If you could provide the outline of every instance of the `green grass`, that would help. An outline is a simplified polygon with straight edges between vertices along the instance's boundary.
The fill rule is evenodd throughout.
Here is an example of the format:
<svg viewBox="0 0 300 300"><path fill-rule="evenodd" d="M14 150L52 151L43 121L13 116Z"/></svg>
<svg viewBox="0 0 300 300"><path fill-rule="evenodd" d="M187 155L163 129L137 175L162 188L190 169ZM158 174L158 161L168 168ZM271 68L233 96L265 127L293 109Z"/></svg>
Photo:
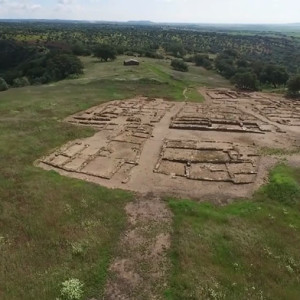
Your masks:
<svg viewBox="0 0 300 300"><path fill-rule="evenodd" d="M260 152L261 155L265 156L269 156L273 155L278 156L283 156L288 155L299 154L300 153L300 149L299 147L293 148L288 148L282 149L284 148L278 148L262 147L259 152Z"/></svg>
<svg viewBox="0 0 300 300"><path fill-rule="evenodd" d="M161 60L146 58L139 58L140 66L123 67L122 61L129 57L121 56L114 61L106 63L101 63L94 58L88 57L83 57L82 59L86 67L85 74L82 78L78 79L77 82L89 82L102 80L127 81L151 80L158 83L163 84L167 89L165 93L163 89L157 89L157 91L161 93L161 96L175 100L184 100L183 94L184 88L189 88L191 91L191 101L203 101L202 97L198 95L196 88L201 86L212 87L231 87L230 83L215 72L210 70L206 70L200 67L197 67L192 64L189 65L189 72L181 72L173 70L170 65L170 60ZM144 92L148 92L146 88Z"/></svg>
<svg viewBox="0 0 300 300"><path fill-rule="evenodd" d="M187 200L178 200L170 199L169 204L174 214L174 231L172 243L171 258L173 263L173 267L170 279L170 288L166 293L166 299L299 299L300 289L299 281L300 271L300 255L299 251L300 243L300 169L294 170L284 165L279 165L270 174L270 183L258 191L252 200L242 200L223 207L207 203L197 203ZM293 199L293 201L284 201L287 199Z"/></svg>
<svg viewBox="0 0 300 300"><path fill-rule="evenodd" d="M257 194L282 203L290 205L300 203L300 187L299 183L300 173L299 169L298 172L289 168L285 165L278 165L271 171L270 176L270 180L269 184L263 187Z"/></svg>
<svg viewBox="0 0 300 300"><path fill-rule="evenodd" d="M0 299L54 299L58 296L61 282L70 278L79 278L85 285L85 297L100 296L103 290L107 274L107 268L120 234L123 230L126 223L124 205L133 197L128 192L110 190L85 182L61 176L54 172L47 172L33 166L34 161L67 141L88 136L94 133L93 129L79 128L58 121L70 114L114 97L119 88L120 98L134 93L130 90L117 85L104 89L101 84L90 84L77 86L67 81L64 83L51 86L30 87L10 90L1 94L0 109L0 249L1 253L0 264ZM73 248L77 245L83 249L81 253L74 253Z"/></svg>
<svg viewBox="0 0 300 300"><path fill-rule="evenodd" d="M100 63L93 58L82 58L85 66L85 74L77 79L63 81L41 86L31 86L2 92L0 96L0 255L0 298L5 300L18 299L56 299L59 295L61 283L70 278L79 278L85 285L85 298L100 297L103 292L109 263L126 222L124 206L133 196L129 193L117 190L111 190L89 183L61 176L56 173L42 170L33 165L35 160L51 152L68 141L93 135L95 131L90 128L77 127L61 122L66 116L110 100L130 98L139 95L154 97L161 97L171 100L184 100L183 91L187 88L187 96L192 101L203 101L196 89L202 77L193 73L185 75L178 74L170 68L169 63L144 58L139 67L122 67L122 56L112 63ZM192 84L189 75L194 77Z"/></svg>

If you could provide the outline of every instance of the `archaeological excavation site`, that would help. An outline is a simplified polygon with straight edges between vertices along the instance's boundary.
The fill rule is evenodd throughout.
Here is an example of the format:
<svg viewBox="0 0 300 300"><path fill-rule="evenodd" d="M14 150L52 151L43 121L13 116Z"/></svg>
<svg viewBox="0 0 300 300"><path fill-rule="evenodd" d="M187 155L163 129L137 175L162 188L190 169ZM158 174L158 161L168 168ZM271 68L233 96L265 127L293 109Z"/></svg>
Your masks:
<svg viewBox="0 0 300 300"><path fill-rule="evenodd" d="M257 187L264 183L268 171L275 159L262 155L262 149L293 149L300 146L300 104L272 95L260 93L242 93L226 89L202 89L200 91L206 100L202 103L182 102L172 102L161 99L151 99L143 97L128 100L108 102L68 117L65 121L80 126L91 126L97 130L95 135L85 139L72 141L39 160L39 166L48 170L55 170L61 174L89 181L112 188L119 188L138 192L195 197L205 196L209 198L220 197L229 198L250 196Z"/></svg>

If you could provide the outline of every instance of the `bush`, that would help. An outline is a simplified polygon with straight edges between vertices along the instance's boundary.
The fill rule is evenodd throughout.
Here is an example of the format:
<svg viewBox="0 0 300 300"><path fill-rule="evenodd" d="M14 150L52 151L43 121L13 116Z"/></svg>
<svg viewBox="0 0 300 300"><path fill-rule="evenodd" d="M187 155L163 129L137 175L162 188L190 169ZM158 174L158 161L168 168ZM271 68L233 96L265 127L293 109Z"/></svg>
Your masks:
<svg viewBox="0 0 300 300"><path fill-rule="evenodd" d="M15 70L8 70L10 71L6 71L3 75L4 80L5 80L8 85L13 85L14 78L15 79L19 77L23 77L21 76L23 75L21 71Z"/></svg>
<svg viewBox="0 0 300 300"><path fill-rule="evenodd" d="M114 48L112 46L104 44L100 44L95 47L93 52L94 56L98 58L102 61L114 60L116 57L116 52Z"/></svg>
<svg viewBox="0 0 300 300"><path fill-rule="evenodd" d="M288 92L287 90L287 95L290 97L296 98L300 98L300 75L297 75L289 80L287 84Z"/></svg>
<svg viewBox="0 0 300 300"><path fill-rule="evenodd" d="M285 85L290 77L284 67L277 65L271 64L267 64L262 70L259 77L261 82L264 83L272 84L275 89L278 85Z"/></svg>
<svg viewBox="0 0 300 300"><path fill-rule="evenodd" d="M175 70L183 72L187 72L188 70L188 66L183 60L175 59L171 61L171 65Z"/></svg>
<svg viewBox="0 0 300 300"><path fill-rule="evenodd" d="M3 78L0 77L0 93L2 91L6 91L8 88L8 86L6 82Z"/></svg>
<svg viewBox="0 0 300 300"><path fill-rule="evenodd" d="M216 68L220 73L221 75L227 79L229 79L233 76L235 75L236 71L234 60L230 58L224 58L221 56L220 56L216 59L215 64Z"/></svg>
<svg viewBox="0 0 300 300"><path fill-rule="evenodd" d="M30 83L27 77L19 77L21 78L17 78L13 80L13 86L16 87L22 87L30 85Z"/></svg>
<svg viewBox="0 0 300 300"><path fill-rule="evenodd" d="M258 82L256 74L250 71L242 71L237 73L232 77L231 81L238 89L245 90L254 91L258 90L259 85Z"/></svg>
<svg viewBox="0 0 300 300"><path fill-rule="evenodd" d="M83 72L83 67L82 63L79 58L73 55L67 54L56 54L52 56L50 56L47 60L47 69L48 71L43 75L47 78L49 78L49 81L56 81L64 79L71 75L76 74L82 74Z"/></svg>
<svg viewBox="0 0 300 300"><path fill-rule="evenodd" d="M146 51L144 54L145 57L157 59L162 59L165 58L161 55L153 51Z"/></svg>
<svg viewBox="0 0 300 300"><path fill-rule="evenodd" d="M294 204L300 200L300 187L298 183L295 179L290 169L285 165L279 165L272 170L270 174L270 180L269 184L262 188L262 192L266 193L269 199L287 204Z"/></svg>
<svg viewBox="0 0 300 300"><path fill-rule="evenodd" d="M71 49L73 54L77 56L87 56L91 55L91 51L85 46L81 43L78 42L73 45L72 45Z"/></svg>
<svg viewBox="0 0 300 300"><path fill-rule="evenodd" d="M73 278L62 283L61 294L62 299L65 300L78 300L82 299L83 293L83 288L84 284L80 282L80 280Z"/></svg>
<svg viewBox="0 0 300 300"><path fill-rule="evenodd" d="M210 60L208 55L204 55L198 54L194 56L194 59L196 66L201 66L208 70L211 69L212 69L212 64Z"/></svg>
<svg viewBox="0 0 300 300"><path fill-rule="evenodd" d="M191 63L195 62L195 56L193 55L188 55L186 56L182 59L186 62L190 62Z"/></svg>

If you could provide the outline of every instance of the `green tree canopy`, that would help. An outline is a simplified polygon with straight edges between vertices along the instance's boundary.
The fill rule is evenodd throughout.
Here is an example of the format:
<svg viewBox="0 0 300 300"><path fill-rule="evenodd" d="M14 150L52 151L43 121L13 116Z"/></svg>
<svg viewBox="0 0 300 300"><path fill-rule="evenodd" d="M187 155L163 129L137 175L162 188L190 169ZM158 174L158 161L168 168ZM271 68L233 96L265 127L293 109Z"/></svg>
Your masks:
<svg viewBox="0 0 300 300"><path fill-rule="evenodd" d="M178 70L176 71L187 72L188 70L188 66L183 60L177 59L173 59L171 62L171 67L172 65L173 69Z"/></svg>
<svg viewBox="0 0 300 300"><path fill-rule="evenodd" d="M258 82L256 74L250 71L238 71L232 78L232 83L234 83L236 87L240 89L245 90L253 91L258 90Z"/></svg>
<svg viewBox="0 0 300 300"><path fill-rule="evenodd" d="M212 69L212 64L210 60L208 55L198 54L194 56L194 59L196 66L201 66L209 70L210 69Z"/></svg>
<svg viewBox="0 0 300 300"><path fill-rule="evenodd" d="M103 44L99 45L97 45L94 49L93 53L95 57L99 58L102 61L114 60L116 57L116 52L114 48L109 45Z"/></svg>
<svg viewBox="0 0 300 300"><path fill-rule="evenodd" d="M287 82L289 78L289 76L287 72L284 67L278 65L270 64L265 66L260 74L260 81L263 83L268 83L273 85L275 89L278 85L285 85Z"/></svg>
<svg viewBox="0 0 300 300"><path fill-rule="evenodd" d="M287 84L288 92L287 91L288 96L294 97L296 98L300 98L300 74L298 74L290 79Z"/></svg>
<svg viewBox="0 0 300 300"><path fill-rule="evenodd" d="M55 54L57 55L52 56L48 59L46 63L47 67L46 69L48 70L46 76L49 77L50 81L61 80L68 77L69 75L76 74L81 74L83 71L83 67L82 63L79 58L73 55L69 54Z"/></svg>

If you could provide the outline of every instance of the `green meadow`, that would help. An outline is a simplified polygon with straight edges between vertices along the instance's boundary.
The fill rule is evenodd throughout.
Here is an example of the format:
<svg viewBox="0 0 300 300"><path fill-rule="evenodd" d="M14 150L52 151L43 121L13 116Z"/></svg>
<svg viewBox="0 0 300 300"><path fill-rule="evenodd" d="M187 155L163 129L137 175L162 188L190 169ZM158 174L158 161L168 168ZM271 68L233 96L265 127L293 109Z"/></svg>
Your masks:
<svg viewBox="0 0 300 300"><path fill-rule="evenodd" d="M125 205L134 198L133 194L120 190L112 190L93 184L61 176L52 171L46 171L34 166L35 161L68 141L93 135L94 129L75 126L61 122L66 116L113 99L124 99L140 95L151 97L159 97L174 101L187 101L204 101L197 89L202 86L213 87L229 87L229 83L214 72L191 66L189 73L180 73L169 68L170 61L141 58L140 67L123 67L124 56L112 62L102 63L91 57L82 58L86 73L78 78L41 86L31 86L0 92L0 300L55 299L59 297L62 282L70 278L77 278L84 283L84 299L95 297L101 298L107 278L109 264L116 250L117 243L126 226ZM257 191L252 199L236 201L226 206L216 206L209 203L178 199L166 199L173 214L173 231L170 255L172 266L169 276L169 287L161 297L168 299L299 299L300 289L299 281L300 271L300 231L299 192L300 172L281 164L271 172L269 184Z"/></svg>

